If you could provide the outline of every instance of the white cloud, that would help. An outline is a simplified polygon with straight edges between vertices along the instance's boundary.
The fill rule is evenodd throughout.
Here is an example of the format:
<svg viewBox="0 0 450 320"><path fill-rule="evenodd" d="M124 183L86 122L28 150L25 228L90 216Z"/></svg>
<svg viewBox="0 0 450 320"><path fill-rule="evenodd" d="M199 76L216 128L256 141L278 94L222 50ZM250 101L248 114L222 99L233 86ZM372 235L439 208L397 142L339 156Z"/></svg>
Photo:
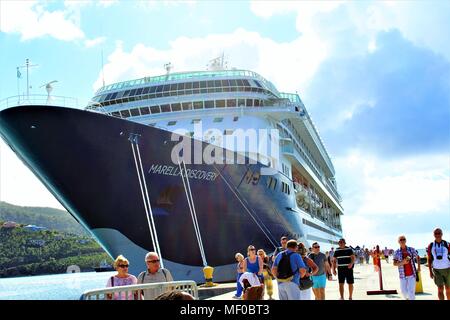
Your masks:
<svg viewBox="0 0 450 320"><path fill-rule="evenodd" d="M378 245L382 248L386 247L395 249L398 248L398 235L405 235L408 245L418 249L424 249L428 243L432 241L433 238L432 231L434 227L427 232L409 232L407 222L402 226L398 226L397 231L393 231L393 228L389 228L389 221L378 218L374 216L346 216L342 216L343 234L348 244L354 247L358 245L360 246L364 246L370 249ZM448 231L444 228L444 234Z"/></svg>
<svg viewBox="0 0 450 320"><path fill-rule="evenodd" d="M119 3L119 0L101 0L97 3L102 6L106 8L107 7L109 7L115 5Z"/></svg>
<svg viewBox="0 0 450 320"><path fill-rule="evenodd" d="M80 18L78 10L64 10L46 11L43 5L35 1L7 1L0 1L0 31L7 33L20 33L22 41L42 37L48 35L59 40L68 41L84 38L84 34L80 27Z"/></svg>
<svg viewBox="0 0 450 320"><path fill-rule="evenodd" d="M90 40L88 39L84 41L84 44L86 48L90 48L96 46L105 42L106 41L106 37L97 37L97 38Z"/></svg>
<svg viewBox="0 0 450 320"><path fill-rule="evenodd" d="M386 160L377 158L368 154L362 154L357 151L351 151L347 156L334 159L334 161L344 200L343 205L352 216L363 215L367 216L385 214L398 215L443 213L450 212L450 186L449 182L450 176L449 159L448 155L419 155L407 158Z"/></svg>
<svg viewBox="0 0 450 320"><path fill-rule="evenodd" d="M303 87L308 80L313 76L316 70L327 54L327 49L317 37L303 36L289 42L280 43L268 38L262 37L258 32L251 32L240 28L231 33L225 34L214 34L199 38L180 37L170 43L170 48L166 50L160 50L140 44L135 45L131 52L125 52L121 42L117 42L115 51L108 58L104 70L107 83L127 80L146 76L164 74L163 65L170 61L175 67L174 72L196 70L205 70L208 61L224 52L229 59L229 67L235 67L239 69L249 69L257 72L274 83L280 91L296 91ZM98 89L102 82L100 73L94 85L94 89Z"/></svg>
<svg viewBox="0 0 450 320"><path fill-rule="evenodd" d="M265 18L269 18L274 15L280 15L295 12L297 16L296 25L299 32L303 34L315 33L330 46L336 41L336 34L346 29L356 32L367 44L370 50L374 49L373 37L380 31L386 31L397 28L405 38L417 45L428 48L450 59L450 43L447 39L450 26L450 2L440 1L429 2L406 1L349 1L345 2L337 1L252 1L251 9L255 15Z"/></svg>

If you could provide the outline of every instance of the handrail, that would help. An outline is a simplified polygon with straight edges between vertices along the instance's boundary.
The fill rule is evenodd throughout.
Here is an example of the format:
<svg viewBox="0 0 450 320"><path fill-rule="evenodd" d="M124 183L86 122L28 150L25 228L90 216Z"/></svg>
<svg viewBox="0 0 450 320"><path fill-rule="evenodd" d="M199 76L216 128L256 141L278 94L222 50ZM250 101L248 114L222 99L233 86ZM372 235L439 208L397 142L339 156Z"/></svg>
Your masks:
<svg viewBox="0 0 450 320"><path fill-rule="evenodd" d="M108 300L108 295L118 294L121 297L124 293L127 301L130 294L134 299L134 293L137 293L142 290L152 290L154 297L158 296L159 294L173 290L178 290L186 292L190 294L198 301L198 289L197 285L195 281L187 280L189 281L179 281L163 282L142 284L134 285L111 287L86 291L81 295L80 300ZM141 300L139 296L137 300Z"/></svg>
<svg viewBox="0 0 450 320"><path fill-rule="evenodd" d="M31 94L27 96L25 95L19 95L8 97L4 99L0 100L0 110L6 109L6 108L24 105L47 105L69 107L74 108L78 108L78 101L76 98L63 96L50 96L42 94Z"/></svg>

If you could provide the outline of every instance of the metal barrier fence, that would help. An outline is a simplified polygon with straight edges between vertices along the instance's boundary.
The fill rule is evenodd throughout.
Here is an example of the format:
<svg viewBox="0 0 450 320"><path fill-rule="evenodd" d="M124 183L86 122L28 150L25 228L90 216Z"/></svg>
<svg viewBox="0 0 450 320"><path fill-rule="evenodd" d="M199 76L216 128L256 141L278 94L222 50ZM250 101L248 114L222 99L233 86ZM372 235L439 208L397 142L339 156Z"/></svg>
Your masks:
<svg viewBox="0 0 450 320"><path fill-rule="evenodd" d="M163 293L174 290L178 290L186 292L192 295L198 301L198 288L195 281L173 281L171 282L163 282L135 285L111 287L100 289L92 290L84 292L80 298L80 300L111 300L115 299L126 300L141 300L140 292L144 290L144 296L146 292L151 292L153 300L157 296Z"/></svg>

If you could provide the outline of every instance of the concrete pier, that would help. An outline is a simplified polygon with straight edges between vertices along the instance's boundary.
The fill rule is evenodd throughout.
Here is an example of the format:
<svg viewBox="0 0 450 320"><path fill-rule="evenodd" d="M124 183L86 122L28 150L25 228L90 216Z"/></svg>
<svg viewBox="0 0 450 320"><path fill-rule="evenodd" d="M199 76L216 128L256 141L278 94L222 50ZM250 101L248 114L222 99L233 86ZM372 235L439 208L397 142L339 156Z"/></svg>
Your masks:
<svg viewBox="0 0 450 320"><path fill-rule="evenodd" d="M354 271L355 282L354 287L353 300L404 300L400 288L400 282L398 272L398 268L392 265L392 260L391 258L389 264L382 260L383 289L387 290L393 289L397 290L397 294L383 295L367 295L366 291L379 290L379 275L374 270L373 264L355 264ZM421 275L422 279L423 293L416 294L416 300L438 300L437 293L437 288L432 280L429 276L429 271L427 265L421 264ZM334 276L332 281L327 281L326 290L326 300L339 300L339 287L337 277ZM233 300L232 297L235 293L234 291L223 294L217 295L206 300ZM273 281L274 289L273 299L279 300L276 281ZM348 300L348 287L346 283L344 299ZM266 293L265 299L269 299ZM314 295L311 293L313 300Z"/></svg>

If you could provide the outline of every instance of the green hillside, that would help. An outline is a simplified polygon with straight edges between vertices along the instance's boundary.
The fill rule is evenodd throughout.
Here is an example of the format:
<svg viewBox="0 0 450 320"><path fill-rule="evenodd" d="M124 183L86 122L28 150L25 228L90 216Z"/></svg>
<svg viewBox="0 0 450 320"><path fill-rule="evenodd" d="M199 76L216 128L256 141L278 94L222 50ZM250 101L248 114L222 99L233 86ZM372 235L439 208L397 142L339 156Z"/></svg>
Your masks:
<svg viewBox="0 0 450 320"><path fill-rule="evenodd" d="M4 202L0 202L0 221L12 221L26 225L29 224L45 227L52 230L57 230L63 232L73 233L82 236L89 235L84 229L68 212L52 208L34 207L23 207L14 205Z"/></svg>
<svg viewBox="0 0 450 320"><path fill-rule="evenodd" d="M65 273L69 265L78 265L82 271L92 271L104 260L111 264L112 260L93 238L65 211L50 208L28 207L22 207L0 202L0 277ZM45 227L49 230L31 231L23 228L29 224ZM4 221L13 221L19 224L14 228L2 227Z"/></svg>

